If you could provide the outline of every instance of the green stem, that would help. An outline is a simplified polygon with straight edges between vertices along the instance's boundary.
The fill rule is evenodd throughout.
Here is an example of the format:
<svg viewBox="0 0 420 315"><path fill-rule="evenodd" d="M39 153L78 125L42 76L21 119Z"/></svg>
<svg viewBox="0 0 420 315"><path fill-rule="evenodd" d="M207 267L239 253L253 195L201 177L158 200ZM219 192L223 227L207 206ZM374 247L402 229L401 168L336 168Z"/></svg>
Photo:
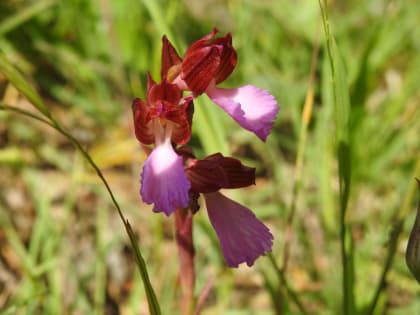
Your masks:
<svg viewBox="0 0 420 315"><path fill-rule="evenodd" d="M193 213L188 209L180 209L175 210L176 243L177 243L179 262L179 276L182 290L181 307L181 314L186 315L191 315L194 308L194 301L195 273L194 262L195 252L193 238Z"/></svg>

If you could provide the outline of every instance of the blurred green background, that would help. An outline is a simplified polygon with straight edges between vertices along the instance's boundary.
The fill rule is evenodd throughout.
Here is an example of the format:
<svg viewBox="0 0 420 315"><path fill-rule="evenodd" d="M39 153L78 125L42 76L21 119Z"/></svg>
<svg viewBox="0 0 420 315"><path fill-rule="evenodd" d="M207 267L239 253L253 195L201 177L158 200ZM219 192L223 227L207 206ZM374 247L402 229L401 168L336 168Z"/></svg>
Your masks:
<svg viewBox="0 0 420 315"><path fill-rule="evenodd" d="M53 116L84 145L103 171L138 237L163 314L179 314L180 289L173 219L152 213L151 208L143 204L139 195L139 176L145 156L133 134L131 104L133 97L144 97L147 70L157 79L160 72L161 37L165 33L182 55L188 45L217 27L222 33L231 32L238 55L238 66L223 86L234 87L249 83L268 90L276 97L281 109L275 127L266 144L241 128L203 96L196 102L192 144L199 158L218 151L239 158L246 164L257 168L257 186L227 193L254 211L270 228L275 238L272 261L262 256L252 268L227 269L224 264L214 231L210 227L204 207L195 217L197 295L211 280L213 287L201 314L301 314L292 296L297 296L307 314L342 314L342 307L337 160L336 156L333 90L319 3L313 0L204 0L200 1L126 0L0 0L0 51L40 93ZM404 253L419 197L414 185L414 176L420 177L420 7L416 1L329 1L330 26L343 59L350 100L351 186L346 220L351 241L355 314L420 314L420 287L411 276L404 262ZM0 111L0 313L8 314L148 314L146 298L126 234L103 186L83 158L66 139L50 128L32 119L7 111ZM33 107L0 72L0 103L33 111ZM291 230L287 272L281 272L287 226ZM308 124L301 122L305 99L313 111ZM371 307L376 291L378 299L372 312ZM384 272L386 280L383 286L378 285ZM313 90L313 99L306 97Z"/></svg>

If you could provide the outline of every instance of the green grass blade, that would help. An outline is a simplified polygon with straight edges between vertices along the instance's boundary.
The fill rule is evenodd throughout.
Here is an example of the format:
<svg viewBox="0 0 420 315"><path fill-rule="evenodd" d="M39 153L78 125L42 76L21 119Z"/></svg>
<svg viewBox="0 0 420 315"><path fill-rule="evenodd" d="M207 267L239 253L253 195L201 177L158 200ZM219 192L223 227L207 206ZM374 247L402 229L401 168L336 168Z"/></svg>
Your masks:
<svg viewBox="0 0 420 315"><path fill-rule="evenodd" d="M151 283L148 274L145 261L141 254L139 247L137 245L137 239L127 219L124 223L125 227L130 239L131 244L135 251L136 260L138 265L139 269L144 285L149 306L150 313L153 315L160 315L161 313L159 304Z"/></svg>
<svg viewBox="0 0 420 315"><path fill-rule="evenodd" d="M5 55L0 51L0 72L4 74L5 76L19 91L21 93L43 114L47 117L51 117L48 109L35 89L29 84L27 82L17 69L15 69L11 63L7 59Z"/></svg>
<svg viewBox="0 0 420 315"><path fill-rule="evenodd" d="M205 154L208 155L216 152L220 152L228 156L229 152L228 146L226 141L227 135L226 137L225 131L218 117L218 113L214 105L210 100L201 98L195 102L195 112L194 116L195 122L193 126L193 130L198 136L203 147Z"/></svg>
<svg viewBox="0 0 420 315"><path fill-rule="evenodd" d="M4 20L0 23L0 36L1 36L10 31L18 27L23 23L40 13L44 11L57 2L56 0L44 0L42 1L34 2L32 5L28 6L20 11L16 14Z"/></svg>
<svg viewBox="0 0 420 315"><path fill-rule="evenodd" d="M131 244L136 254L136 262L143 280L151 314L160 315L160 308L148 275L147 268L138 245L133 236L133 233L127 221L123 215L120 207L107 181L99 168L87 152L78 141L78 140L62 128L60 124L53 118L42 100L35 90L26 81L20 74L7 60L1 53L0 55L0 70L6 77L23 95L27 97L40 112L47 116L49 120L43 118L24 110L0 104L0 109L5 110L11 110L38 120L42 122L46 123L55 129L63 135L81 152L83 156L95 170L105 186L111 198L113 203L117 210L130 238Z"/></svg>
<svg viewBox="0 0 420 315"><path fill-rule="evenodd" d="M162 34L166 34L168 38L172 41L176 48L177 44L176 38L173 35L169 26L165 19L165 17L163 11L162 11L158 1L153 1L141 0L140 2L145 6L150 15L153 22L156 27Z"/></svg>
<svg viewBox="0 0 420 315"><path fill-rule="evenodd" d="M349 138L350 100L346 74L344 63L334 39L330 32L327 9L327 1L319 2L321 10L326 42L327 53L330 65L335 117L339 184L340 234L342 271L343 309L343 314L348 315L355 314L355 308L354 285L355 287L354 270L353 243L352 243L350 226L346 222L346 213L350 190L351 168L351 152Z"/></svg>

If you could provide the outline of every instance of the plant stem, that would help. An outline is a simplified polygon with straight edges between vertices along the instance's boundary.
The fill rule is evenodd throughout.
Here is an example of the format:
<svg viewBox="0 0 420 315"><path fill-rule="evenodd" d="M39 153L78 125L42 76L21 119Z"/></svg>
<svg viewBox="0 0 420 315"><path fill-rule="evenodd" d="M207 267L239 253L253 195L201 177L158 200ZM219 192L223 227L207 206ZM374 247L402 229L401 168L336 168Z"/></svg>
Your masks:
<svg viewBox="0 0 420 315"><path fill-rule="evenodd" d="M193 241L192 227L193 221L193 213L188 209L176 209L175 214L176 240L178 249L179 263L179 275L182 291L181 310L181 314L186 315L192 314L194 305L194 294L195 278L194 259L195 253Z"/></svg>

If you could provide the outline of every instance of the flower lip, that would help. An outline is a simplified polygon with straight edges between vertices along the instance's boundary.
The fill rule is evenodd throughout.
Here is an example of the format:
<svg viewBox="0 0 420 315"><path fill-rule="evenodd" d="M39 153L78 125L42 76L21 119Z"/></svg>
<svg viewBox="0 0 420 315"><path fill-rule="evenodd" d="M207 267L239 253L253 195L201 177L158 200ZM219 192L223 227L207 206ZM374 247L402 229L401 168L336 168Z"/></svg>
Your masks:
<svg viewBox="0 0 420 315"><path fill-rule="evenodd" d="M265 141L274 126L274 122L277 116L279 109L278 105L274 97L266 91L255 87L251 85L247 85L233 89L227 89L219 88L212 84L206 91L207 95L219 106L244 128L255 133L262 141Z"/></svg>
<svg viewBox="0 0 420 315"><path fill-rule="evenodd" d="M185 173L182 162L182 158L175 153L168 138L158 144L146 160L141 175L141 189L140 191L143 201L148 204L154 204L153 212L163 212L168 216L178 208L186 208L189 204L189 192L191 185Z"/></svg>
<svg viewBox="0 0 420 315"><path fill-rule="evenodd" d="M248 266L252 266L256 259L260 256L272 250L273 236L265 225L260 221L256 217L252 211L218 192L205 194L208 215L212 225L216 232L219 239L226 264L230 267L238 267L238 265L245 262Z"/></svg>

